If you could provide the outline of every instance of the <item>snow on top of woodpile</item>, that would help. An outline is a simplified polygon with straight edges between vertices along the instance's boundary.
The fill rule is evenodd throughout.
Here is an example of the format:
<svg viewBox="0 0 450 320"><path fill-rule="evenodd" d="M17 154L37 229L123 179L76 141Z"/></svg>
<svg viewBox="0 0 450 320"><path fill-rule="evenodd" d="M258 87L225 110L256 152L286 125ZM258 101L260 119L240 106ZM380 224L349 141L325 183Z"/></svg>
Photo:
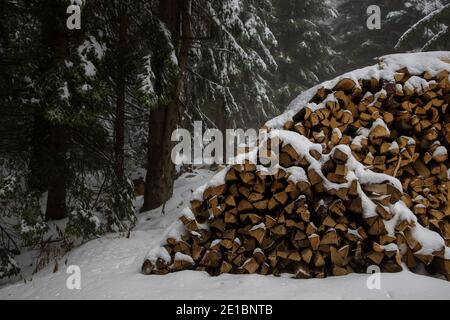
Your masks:
<svg viewBox="0 0 450 320"><path fill-rule="evenodd" d="M322 146L319 144L311 142L308 138L295 132L283 130L272 130L270 134L271 137L277 137L282 141L282 145L290 144L294 148L300 157L305 157L310 164L309 169L316 169L318 174L322 178L326 185L327 189L346 187L350 187L350 182L342 184L338 184L328 181L321 171L321 168L324 163L329 160L336 149L347 155L348 159L349 173L348 181L353 181L352 173L362 184L379 183L388 182L394 186L400 191L404 191L399 180L389 175L380 173L376 173L368 169L354 158L349 147L345 145L338 145L328 154L323 154L320 160L315 159L310 153L311 150L316 150L320 153L322 153Z"/></svg>
<svg viewBox="0 0 450 320"><path fill-rule="evenodd" d="M351 79L358 85L358 80L382 79L394 82L394 76L397 71L406 68L410 74L418 76L425 72L429 73L433 76L441 71L446 70L450 72L450 51L438 51L434 52L423 52L417 53L395 54L384 56L377 59L378 64L355 70L344 74L336 78L317 85L302 93L289 104L287 111L279 116L274 118L266 123L266 127L271 128L280 128L296 114L307 105L313 110L321 107L309 103L316 93L319 88L332 89L343 79ZM413 79L410 85L415 86L419 85Z"/></svg>

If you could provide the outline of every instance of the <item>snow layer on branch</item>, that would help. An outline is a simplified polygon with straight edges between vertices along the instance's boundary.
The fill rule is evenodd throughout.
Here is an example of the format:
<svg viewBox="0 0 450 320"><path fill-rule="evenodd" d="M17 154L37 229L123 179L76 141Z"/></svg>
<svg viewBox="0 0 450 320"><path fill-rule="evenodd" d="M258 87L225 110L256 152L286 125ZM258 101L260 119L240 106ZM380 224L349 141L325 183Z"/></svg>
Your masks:
<svg viewBox="0 0 450 320"><path fill-rule="evenodd" d="M291 102L287 108L286 112L266 123L267 128L280 128L298 112L307 106L311 107L310 101L314 96L319 88L323 87L332 90L342 79L352 79L356 84L360 80L369 80L373 78L378 80L383 79L389 81L393 81L395 72L406 67L410 74L415 75L419 75L426 71L433 75L443 70L450 71L450 52L446 51L437 51L435 52L427 52L400 54L396 54L384 56L378 59L378 64L360 69L347 73L332 80L327 81L316 86L304 92Z"/></svg>
<svg viewBox="0 0 450 320"><path fill-rule="evenodd" d="M398 48L402 46L402 44L406 42L408 38L409 38L413 35L419 32L420 29L423 28L437 17L441 15L447 10L449 10L450 6L450 4L446 4L446 5L436 9L428 14L417 22L406 31L400 38L394 48ZM427 11L429 10L425 10L425 12Z"/></svg>
<svg viewBox="0 0 450 320"><path fill-rule="evenodd" d="M64 83L63 87L60 88L61 94L60 96L62 100L68 100L70 97L71 96L69 91L67 81L65 82Z"/></svg>
<svg viewBox="0 0 450 320"><path fill-rule="evenodd" d="M86 77L93 77L96 75L97 71L96 67L95 67L93 62L87 57L91 54L93 54L97 60L102 60L105 54L106 49L104 45L100 44L95 37L89 35L88 39L83 42L77 49L79 57L83 65ZM67 63L70 65L70 62Z"/></svg>

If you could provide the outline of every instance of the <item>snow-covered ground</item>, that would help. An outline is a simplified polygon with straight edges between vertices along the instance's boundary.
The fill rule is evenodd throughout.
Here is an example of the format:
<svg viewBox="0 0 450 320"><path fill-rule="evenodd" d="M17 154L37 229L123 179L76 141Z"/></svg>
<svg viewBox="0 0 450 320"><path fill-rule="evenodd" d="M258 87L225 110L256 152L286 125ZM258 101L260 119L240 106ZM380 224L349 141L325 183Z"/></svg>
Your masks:
<svg viewBox="0 0 450 320"><path fill-rule="evenodd" d="M188 205L192 190L203 184L214 173L204 170L198 170L196 174L185 174L176 182L174 197L166 204L166 213L163 217L158 210L139 215L139 223L128 240L112 233L99 239L89 242L70 252L60 260L58 269L55 273L53 263L36 274L26 276L27 282L22 281L0 287L0 299L450 299L450 282L425 276L417 275L407 271L395 274L381 274L381 290L368 290L366 283L369 275L354 274L341 277L332 277L324 279L299 280L282 277L251 275L224 275L217 277L211 277L204 272L190 271L179 272L163 276L145 276L140 273L140 268L147 251L157 245L165 229L173 222L179 211ZM70 275L65 272L68 265L79 265L81 272L81 290L69 290L65 284ZM18 261L26 261L31 253L25 253Z"/></svg>

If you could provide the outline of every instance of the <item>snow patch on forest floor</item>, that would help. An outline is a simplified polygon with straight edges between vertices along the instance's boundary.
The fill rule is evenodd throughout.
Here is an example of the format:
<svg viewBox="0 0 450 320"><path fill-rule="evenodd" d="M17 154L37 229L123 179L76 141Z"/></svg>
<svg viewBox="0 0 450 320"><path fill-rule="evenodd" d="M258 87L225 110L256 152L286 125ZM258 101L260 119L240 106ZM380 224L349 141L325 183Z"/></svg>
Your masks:
<svg viewBox="0 0 450 320"><path fill-rule="evenodd" d="M158 245L166 228L170 226L181 210L188 206L192 191L210 179L214 173L204 170L198 170L192 174L187 172L176 181L174 195L166 206L166 213L163 217L158 209L139 215L139 222L128 240L115 234L109 234L78 247L60 259L58 271L53 273L54 265L50 265L34 275L25 278L30 281L0 286L0 299L284 299L450 299L450 283L446 281L414 274L408 271L395 274L381 274L381 290L369 290L365 284L369 275L353 274L347 276L305 280L290 279L286 276L279 277L254 275L222 275L218 277L210 277L206 272L186 271L169 274L165 276L147 276L139 273L144 258L149 250ZM67 275L66 267L70 265L78 265L81 270L81 290L69 290L66 286ZM25 253L20 261L28 261L31 253ZM138 204L143 199L137 199Z"/></svg>

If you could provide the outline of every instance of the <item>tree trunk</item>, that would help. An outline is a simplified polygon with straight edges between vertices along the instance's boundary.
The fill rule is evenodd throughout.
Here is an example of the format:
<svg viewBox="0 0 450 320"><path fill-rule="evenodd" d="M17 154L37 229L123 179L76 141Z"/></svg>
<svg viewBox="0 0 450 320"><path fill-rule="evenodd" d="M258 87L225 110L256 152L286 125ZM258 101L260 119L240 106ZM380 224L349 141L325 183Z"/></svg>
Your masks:
<svg viewBox="0 0 450 320"><path fill-rule="evenodd" d="M146 211L151 210L160 206L170 197L173 191L173 187L174 165L171 160L171 151L172 147L171 136L172 131L176 129L179 117L178 112L178 106L174 101L165 106L162 106L152 112L150 116L150 124L148 150L148 162L146 179L144 197L144 203L142 211Z"/></svg>
<svg viewBox="0 0 450 320"><path fill-rule="evenodd" d="M234 152L235 145L233 140L231 141L227 140L227 131L229 124L229 119L224 101L221 100L215 105L216 119L215 121L218 128L222 134L224 139L223 144L224 147L222 151L223 163L227 163L232 159L227 159L228 153L228 149Z"/></svg>
<svg viewBox="0 0 450 320"><path fill-rule="evenodd" d="M48 194L46 212L46 220L56 220L65 218L67 213L66 200L66 192L70 175L69 167L66 160L66 154L68 150L68 128L60 124L56 124L45 118L45 109L48 107L44 104L42 109L35 112L34 138L32 150L32 158L30 162L30 185L41 191L47 190ZM65 17L64 13L66 7L62 4L56 4L51 1L44 1L36 5L36 9L39 13L39 18L42 24L41 39L43 49L42 58L40 65L40 74L46 74L54 65L64 61L67 54L68 45L70 41L68 31L65 27ZM46 93L50 95L53 93Z"/></svg>
<svg viewBox="0 0 450 320"><path fill-rule="evenodd" d="M49 169L48 166L49 154L47 148L48 144L46 140L48 139L50 123L46 121L42 115L40 110L35 110L33 118L33 127L31 145L32 143L31 156L29 166L30 173L28 179L29 189L44 192L48 189L48 173Z"/></svg>
<svg viewBox="0 0 450 320"><path fill-rule="evenodd" d="M66 191L68 182L70 178L68 167L66 160L67 146L66 142L67 136L66 128L64 126L54 125L40 115L38 111L35 113L32 146L32 154L30 162L30 167L29 184L31 189L41 192L48 191L46 211L46 220L57 220L65 218L67 212L66 203Z"/></svg>
<svg viewBox="0 0 450 320"><path fill-rule="evenodd" d="M49 146L49 152L52 156L48 164L50 169L48 179L48 193L46 213L46 220L57 220L65 218L67 213L66 198L67 180L69 179L68 172L68 167L66 161L66 155L67 149L65 128L58 125L53 125L50 127Z"/></svg>
<svg viewBox="0 0 450 320"><path fill-rule="evenodd" d="M175 36L174 39L180 39L178 55L178 68L179 72L173 84L172 94L168 103L157 106L157 108L151 112L149 123L148 148L147 155L148 159L144 198L144 203L141 211L147 211L157 208L166 202L171 196L173 192L173 184L175 167L171 159L171 152L173 145L171 138L172 133L177 127L179 120L179 98L184 76L184 71L187 65L192 35L190 15L191 11L191 0L166 0L160 2L160 12L162 19L170 29ZM181 33L180 35L178 25L181 18Z"/></svg>
<svg viewBox="0 0 450 320"><path fill-rule="evenodd" d="M125 132L125 115L126 93L126 62L128 51L128 37L127 33L128 29L128 17L126 8L127 4L120 4L119 7L119 44L118 69L116 83L116 92L117 96L116 101L115 138L114 148L115 156L114 170L117 177L120 179L124 177L124 154Z"/></svg>

